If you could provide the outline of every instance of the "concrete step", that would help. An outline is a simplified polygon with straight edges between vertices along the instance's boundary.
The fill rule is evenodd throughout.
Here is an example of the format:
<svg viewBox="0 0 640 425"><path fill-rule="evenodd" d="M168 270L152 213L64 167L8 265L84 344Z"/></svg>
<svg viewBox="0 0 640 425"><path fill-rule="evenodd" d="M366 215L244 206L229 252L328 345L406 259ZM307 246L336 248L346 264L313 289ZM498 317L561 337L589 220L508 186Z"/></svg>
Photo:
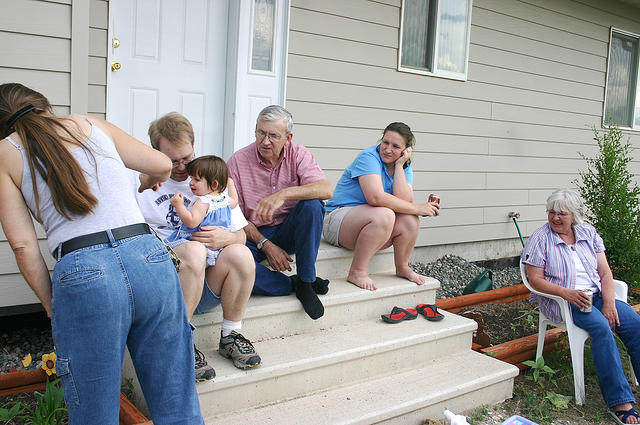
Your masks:
<svg viewBox="0 0 640 425"><path fill-rule="evenodd" d="M433 303L435 299L435 291L439 286L439 282L435 279L427 277L424 285L419 285L389 273L381 274L371 275L378 285L378 290L374 291L363 290L343 279L333 278L329 286L329 293L319 297L325 307L324 317L314 321L305 313L299 300L293 295L281 297L251 296L244 316L242 333L252 341L259 341L323 329L343 324L347 321L354 322L365 320L379 319L380 315L388 313L394 305L413 309L418 303ZM192 323L198 328L194 335L196 346L202 350L217 348L222 320L222 308L217 308L210 313L193 316Z"/></svg>
<svg viewBox="0 0 640 425"><path fill-rule="evenodd" d="M429 322L421 316L414 320L393 324L385 323L379 318L353 323L349 314L342 314L343 325L254 343L255 348L262 358L262 365L254 369L243 371L235 368L231 361L210 350L203 351L218 375L215 380L197 384L203 415L208 416L263 405L331 388L431 364L437 364L437 360L470 350L472 334L477 325L474 321L444 312L446 318L439 322ZM461 364L457 364L454 369L460 369Z"/></svg>
<svg viewBox="0 0 640 425"><path fill-rule="evenodd" d="M331 245L322 239L319 249L316 264L316 275L325 278L331 279L337 277L342 277L347 276L353 256L353 251ZM393 255L393 248L388 248L378 252L371 261L368 267L369 274L391 272L395 270ZM296 273L295 260L295 256L291 255L295 262L291 263L292 271L284 273L290 275ZM262 264L268 265L266 259Z"/></svg>
<svg viewBox="0 0 640 425"><path fill-rule="evenodd" d="M365 425L377 423L396 424L423 424L426 418L441 419L445 408L459 413L482 405L500 402L512 396L513 380L519 370L514 366L472 351L465 351L436 356L422 362L419 367L397 373L286 400L280 400L269 405L238 412L219 415L205 413L205 424L273 424L281 425L307 423L318 425L331 424L358 424ZM207 403L201 396L201 403ZM452 318L448 315L445 322Z"/></svg>

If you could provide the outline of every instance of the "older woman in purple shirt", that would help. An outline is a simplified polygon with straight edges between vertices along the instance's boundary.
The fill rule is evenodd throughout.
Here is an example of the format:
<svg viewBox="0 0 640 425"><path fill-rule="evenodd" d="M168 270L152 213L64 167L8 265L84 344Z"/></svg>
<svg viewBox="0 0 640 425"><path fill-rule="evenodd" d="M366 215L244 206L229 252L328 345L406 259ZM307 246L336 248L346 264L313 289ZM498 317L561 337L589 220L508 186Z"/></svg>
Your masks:
<svg viewBox="0 0 640 425"><path fill-rule="evenodd" d="M607 261L603 241L592 226L584 223L584 208L581 198L575 190L561 189L552 193L547 200L548 223L535 231L527 241L522 256L531 285L539 291L562 297L569 302L574 323L588 332L592 339L591 351L602 394L614 417L621 424L640 424L640 416L633 407L635 400L629 384L624 374L613 332L617 333L627 348L636 374L640 373L640 316L626 303L615 300L613 276ZM559 320L559 307L555 301L541 297L536 297L544 314L555 320ZM593 293L593 308L591 312L583 312L579 309L589 306L590 300L582 289L591 289Z"/></svg>

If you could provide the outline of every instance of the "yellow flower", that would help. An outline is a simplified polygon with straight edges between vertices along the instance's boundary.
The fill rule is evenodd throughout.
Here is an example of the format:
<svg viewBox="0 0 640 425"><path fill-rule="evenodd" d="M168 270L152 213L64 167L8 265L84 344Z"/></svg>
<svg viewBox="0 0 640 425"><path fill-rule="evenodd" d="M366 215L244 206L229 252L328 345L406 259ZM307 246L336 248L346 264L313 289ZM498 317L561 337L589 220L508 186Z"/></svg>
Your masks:
<svg viewBox="0 0 640 425"><path fill-rule="evenodd" d="M32 361L32 357L30 353L22 360L22 363L25 368L26 368L31 365Z"/></svg>
<svg viewBox="0 0 640 425"><path fill-rule="evenodd" d="M57 359L56 353L54 352L49 353L51 354L44 354L42 357L42 369L46 372L48 376L51 376L52 374L56 374L55 364Z"/></svg>

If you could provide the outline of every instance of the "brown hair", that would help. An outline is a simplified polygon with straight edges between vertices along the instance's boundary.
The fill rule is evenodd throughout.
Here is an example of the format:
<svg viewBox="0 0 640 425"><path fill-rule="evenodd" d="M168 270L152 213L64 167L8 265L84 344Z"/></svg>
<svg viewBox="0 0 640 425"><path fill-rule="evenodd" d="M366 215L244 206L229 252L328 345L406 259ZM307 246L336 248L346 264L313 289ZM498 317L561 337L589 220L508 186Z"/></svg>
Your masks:
<svg viewBox="0 0 640 425"><path fill-rule="evenodd" d="M406 144L405 148L412 147L415 145L416 141L415 137L410 128L407 124L400 122L393 122L386 127L383 132L383 137L388 131L392 131L398 133L404 139ZM411 158L403 164L403 168L407 168L411 163Z"/></svg>
<svg viewBox="0 0 640 425"><path fill-rule="evenodd" d="M71 219L69 214L88 215L99 202L91 192L83 171L79 164L64 144L64 142L79 146L91 154L84 144L82 132L75 122L69 119L54 116L49 101L41 94L18 83L0 84L0 124L4 130L0 136L5 137L13 131L17 133L22 141L30 171L36 207L37 218L40 219L39 200L35 175L36 170L46 183L51 193L51 197L57 212L66 218ZM28 105L33 105L34 110L22 116L10 128L6 128L7 122L16 112Z"/></svg>
<svg viewBox="0 0 640 425"><path fill-rule="evenodd" d="M151 123L148 132L152 147L159 150L159 142L161 137L165 137L170 143L178 145L187 140L193 147L194 143L194 133L192 125L186 117L179 113L175 112L170 112Z"/></svg>
<svg viewBox="0 0 640 425"><path fill-rule="evenodd" d="M222 192L227 187L228 173L228 169L224 160L214 155L206 155L194 159L187 164L187 171L190 176L197 176L206 180L210 189L213 185L215 181L218 183L217 191Z"/></svg>

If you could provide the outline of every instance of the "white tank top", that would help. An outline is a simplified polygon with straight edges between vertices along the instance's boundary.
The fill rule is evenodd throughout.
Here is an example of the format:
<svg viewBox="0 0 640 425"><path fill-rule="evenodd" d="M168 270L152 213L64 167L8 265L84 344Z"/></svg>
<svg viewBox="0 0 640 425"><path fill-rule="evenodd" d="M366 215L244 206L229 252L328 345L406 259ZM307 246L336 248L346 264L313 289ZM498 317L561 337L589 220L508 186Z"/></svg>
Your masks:
<svg viewBox="0 0 640 425"><path fill-rule="evenodd" d="M49 252L54 252L60 243L78 236L137 223L143 223L144 219L139 209L134 195L135 190L131 188L132 183L129 174L116 149L113 140L98 127L92 124L91 134L85 145L93 155L80 147L70 151L82 168L92 194L97 198L98 202L93 211L83 216L70 214L71 220L65 218L56 211L49 188L38 172L35 172L41 218L41 222L47 232ZM24 148L9 137L5 137L21 152L23 159L23 173L21 187L23 197L32 214L37 218L35 199L32 189L32 180Z"/></svg>
<svg viewBox="0 0 640 425"><path fill-rule="evenodd" d="M595 292L597 292L598 288L596 284L592 281L583 264L572 245L570 251L573 257L576 271L576 279L574 289L581 290L586 289L590 289Z"/></svg>

